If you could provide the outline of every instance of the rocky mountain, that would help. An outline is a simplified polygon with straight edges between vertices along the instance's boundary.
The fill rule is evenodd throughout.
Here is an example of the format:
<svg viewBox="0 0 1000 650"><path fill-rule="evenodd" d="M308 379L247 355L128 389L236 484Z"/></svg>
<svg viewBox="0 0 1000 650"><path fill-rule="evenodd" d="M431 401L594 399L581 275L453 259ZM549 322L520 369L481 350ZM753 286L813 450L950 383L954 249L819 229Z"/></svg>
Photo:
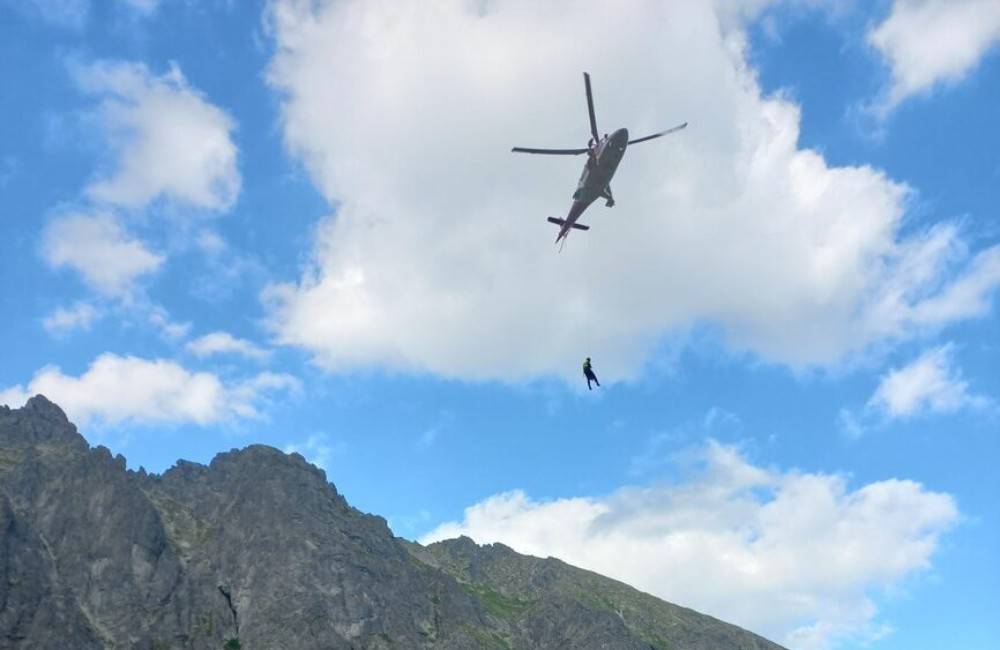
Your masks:
<svg viewBox="0 0 1000 650"><path fill-rule="evenodd" d="M127 470L125 460L102 447L91 448L58 407L39 395L18 410L0 406L0 648L61 649L135 648L260 649L439 649L522 648L729 650L780 650L779 646L739 628L639 592L623 584L554 560L523 556L500 544L479 546L465 537L423 547L394 537L383 519L354 510L320 471L300 456L257 445L219 455L207 466L181 461L161 476Z"/></svg>

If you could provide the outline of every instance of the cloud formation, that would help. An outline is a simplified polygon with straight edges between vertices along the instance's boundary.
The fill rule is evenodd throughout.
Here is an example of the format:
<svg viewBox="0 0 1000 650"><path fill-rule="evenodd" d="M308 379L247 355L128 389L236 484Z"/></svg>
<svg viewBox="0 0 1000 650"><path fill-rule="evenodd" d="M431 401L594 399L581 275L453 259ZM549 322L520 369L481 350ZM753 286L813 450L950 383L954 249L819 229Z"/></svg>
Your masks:
<svg viewBox="0 0 1000 650"><path fill-rule="evenodd" d="M894 0L889 16L869 32L868 40L884 57L891 68L892 82L883 103L878 109L884 114L909 97L928 90L938 84L958 81L976 66L986 53L1000 41L1000 4L994 0Z"/></svg>
<svg viewBox="0 0 1000 650"><path fill-rule="evenodd" d="M20 11L28 15L34 14L46 22L52 25L79 31L85 27L90 11L90 0L36 0L32 3L14 2L7 3L11 9Z"/></svg>
<svg viewBox="0 0 1000 650"><path fill-rule="evenodd" d="M205 335L187 343L186 348L195 355L202 358L219 354L234 354L253 359L262 359L268 357L268 352L248 340L235 337L226 332L216 331Z"/></svg>
<svg viewBox="0 0 1000 650"><path fill-rule="evenodd" d="M894 418L906 417L925 412L951 412L970 407L979 408L988 405L988 399L969 392L968 382L962 379L960 371L953 366L953 346L949 344L930 349L908 365L892 369L881 378L878 388L868 403L869 408L875 408Z"/></svg>
<svg viewBox="0 0 1000 650"><path fill-rule="evenodd" d="M237 166L237 149L231 137L236 125L230 117L190 86L176 64L163 76L154 76L143 64L107 60L85 65L70 64L70 70L79 88L100 102L92 115L108 142L114 159L110 170L84 190L88 198L99 205L55 218L46 229L42 254L52 268L71 267L98 293L120 300L120 305L160 331L168 339L186 338L191 324L174 321L163 307L149 301L136 287L139 278L160 268L166 259L127 232L122 216L129 209L139 210L160 199L188 208L217 211L228 209L237 198L241 181ZM74 311L60 310L42 322L50 332L88 326L96 314L92 308L78 306ZM215 246L214 253L225 247L220 237L203 235L198 246ZM131 3L137 11L150 12L158 3L141 0Z"/></svg>
<svg viewBox="0 0 1000 650"><path fill-rule="evenodd" d="M225 210L233 204L240 190L241 180L237 165L238 150L232 139L235 123L227 113L211 103L189 84L175 64L162 76L153 75L145 65L115 61L101 61L72 69L79 88L100 100L97 116L115 155L114 171L87 187L87 195L98 202L131 208L140 208L161 197L187 205L208 210Z"/></svg>
<svg viewBox="0 0 1000 650"><path fill-rule="evenodd" d="M70 214L57 218L46 229L43 245L43 256L52 268L68 267L78 272L90 287L105 295L117 297L127 297L139 277L157 270L164 261L162 256L152 252L140 241L129 236L115 217L105 212Z"/></svg>
<svg viewBox="0 0 1000 650"><path fill-rule="evenodd" d="M269 393L297 391L300 383L291 376L265 372L243 381L227 382L211 372L190 371L173 361L162 359L149 359L105 353L95 359L84 373L77 377L64 374L57 366L48 366L38 371L26 387L19 385L0 390L0 402L15 407L22 405L32 394L43 394L60 405L77 425L86 426L93 422L104 425L114 425L126 422L139 423L191 423L203 425L240 419L260 417L259 405Z"/></svg>
<svg viewBox="0 0 1000 650"><path fill-rule="evenodd" d="M148 15L153 13L158 7L160 3L160 0L121 0L129 7L143 15Z"/></svg>
<svg viewBox="0 0 1000 650"><path fill-rule="evenodd" d="M662 3L643 0L582 10L572 2L532 3L509 0L481 3L273 2L271 24L277 47L268 78L283 95L283 129L288 148L304 162L315 183L338 211L319 225L311 261L298 281L271 286L264 294L277 342L304 348L324 367L336 371L373 365L460 378L518 380L547 375L574 376L581 358L594 355L608 380L635 377L663 338L704 322L717 326L733 347L793 366L833 364L870 347L982 312L999 279L983 276L955 230L945 227L907 237L900 234L908 189L871 167L831 167L818 152L798 147L800 111L787 97L763 96L748 62L742 20L768 3ZM587 123L580 70L593 74L598 124L605 132L624 124L637 137L689 119L686 132L629 149L613 185L618 207L596 204L583 216L592 231L573 235L561 256L552 247L554 232L544 218L567 210L581 162L575 158L515 156L510 146L574 147L586 143ZM957 287L972 287L966 310L951 309Z"/></svg>
<svg viewBox="0 0 1000 650"><path fill-rule="evenodd" d="M687 480L670 485L623 488L607 496L535 500L519 490L492 496L466 509L462 521L444 523L421 539L422 544L465 534L482 543L502 542L520 552L543 557L552 556L623 581L666 600L694 608L769 636L796 650L822 649L846 639L872 639L887 631L878 620L874 595L929 567L941 534L958 521L958 510L950 495L933 492L914 482L891 479L852 488L844 476L767 469L753 465L735 448L712 442L702 451L700 471Z"/></svg>
<svg viewBox="0 0 1000 650"><path fill-rule="evenodd" d="M51 334L57 336L76 329L89 330L94 321L102 317L102 312L91 304L84 302L77 302L69 308L60 307L42 320L43 327Z"/></svg>

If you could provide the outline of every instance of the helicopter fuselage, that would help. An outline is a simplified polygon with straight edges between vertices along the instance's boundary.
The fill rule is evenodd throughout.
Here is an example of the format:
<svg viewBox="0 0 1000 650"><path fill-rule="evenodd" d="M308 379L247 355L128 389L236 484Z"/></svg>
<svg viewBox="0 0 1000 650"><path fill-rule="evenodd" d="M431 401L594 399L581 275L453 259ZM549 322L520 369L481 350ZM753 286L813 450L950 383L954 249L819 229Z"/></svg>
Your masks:
<svg viewBox="0 0 1000 650"><path fill-rule="evenodd" d="M628 130L621 128L600 140L587 155L587 159L576 190L573 195L573 201L556 241L564 238L585 210L597 199L606 195L610 183L622 159L628 144Z"/></svg>

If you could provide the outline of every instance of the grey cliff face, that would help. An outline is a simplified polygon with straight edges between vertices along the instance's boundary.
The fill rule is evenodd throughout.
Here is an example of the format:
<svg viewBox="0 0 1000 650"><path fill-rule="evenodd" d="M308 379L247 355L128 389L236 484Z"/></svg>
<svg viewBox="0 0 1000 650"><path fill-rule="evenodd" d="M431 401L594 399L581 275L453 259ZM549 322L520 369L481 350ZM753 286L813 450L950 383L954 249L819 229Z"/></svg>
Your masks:
<svg viewBox="0 0 1000 650"><path fill-rule="evenodd" d="M219 455L207 466L181 461L161 476L126 470L125 459L101 447L91 448L58 407L39 395L21 409L0 408L0 648L51 649L61 648L219 649L235 638L244 649L575 648L780 650L779 646L733 626L659 600L611 580L557 561L523 556L501 545L479 546L465 537L424 547L394 537L383 519L354 510L320 471L300 456L257 445Z"/></svg>

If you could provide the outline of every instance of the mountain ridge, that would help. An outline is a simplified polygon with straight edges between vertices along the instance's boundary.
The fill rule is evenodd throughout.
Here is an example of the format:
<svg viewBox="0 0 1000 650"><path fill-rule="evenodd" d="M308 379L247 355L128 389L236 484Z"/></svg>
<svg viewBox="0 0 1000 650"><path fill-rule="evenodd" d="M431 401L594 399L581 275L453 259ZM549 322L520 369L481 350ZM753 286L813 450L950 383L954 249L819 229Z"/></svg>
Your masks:
<svg viewBox="0 0 1000 650"><path fill-rule="evenodd" d="M101 446L91 447L59 407L39 394L20 409L0 408L0 646L15 648L141 648L221 648L238 640L242 648L387 648L617 648L643 650L782 650L778 645L742 629L638 591L622 583L550 558L526 557L501 544L479 545L465 536L424 546L394 536L383 518L354 509L320 470L298 455L257 444L219 454L207 465L181 460L161 474L126 469L126 459Z"/></svg>

